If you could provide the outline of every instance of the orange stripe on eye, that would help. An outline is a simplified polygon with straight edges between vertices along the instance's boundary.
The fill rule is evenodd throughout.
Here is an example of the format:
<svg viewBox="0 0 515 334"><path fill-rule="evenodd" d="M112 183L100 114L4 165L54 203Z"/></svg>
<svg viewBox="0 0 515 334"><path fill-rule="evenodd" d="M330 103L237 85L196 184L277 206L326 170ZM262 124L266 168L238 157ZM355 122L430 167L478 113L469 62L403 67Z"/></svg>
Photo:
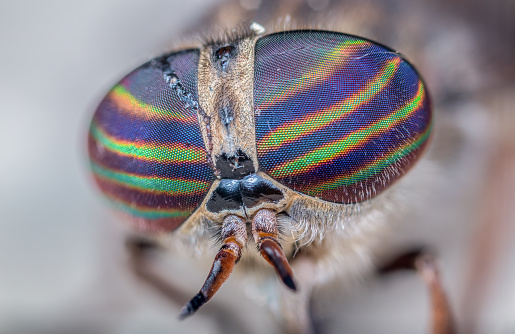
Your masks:
<svg viewBox="0 0 515 334"><path fill-rule="evenodd" d="M136 141L122 140L114 137L107 133L93 121L90 128L90 132L92 136L98 143L102 144L104 148L121 156L131 157L137 159L154 162L171 163L181 164L190 163L201 163L205 161L207 152L203 149L192 145L187 145L180 143L159 144L155 143L142 141L138 142Z"/></svg>
<svg viewBox="0 0 515 334"><path fill-rule="evenodd" d="M369 42L358 40L352 40L343 42L336 46L334 50L327 54L323 54L318 61L313 60L315 65L306 69L308 72L303 73L301 77L292 82L284 86L284 89L270 91L269 96L263 99L263 103L259 104L258 109L270 109L277 103L279 103L299 93L299 91L308 90L332 76L337 70L341 70L347 63L343 63L345 59L351 58L353 54L366 47L372 46ZM324 68L328 68L331 70L323 71L319 71L313 70L313 67L322 67L322 64ZM344 51L353 51L351 52L342 52Z"/></svg>
<svg viewBox="0 0 515 334"><path fill-rule="evenodd" d="M107 96L107 98L117 106L118 110L126 114L136 116L140 118L155 120L161 119L170 122L172 121L187 124L193 124L198 122L197 115L186 112L186 109L182 110L171 110L163 109L153 105L142 102L135 98L123 85L119 84L111 90Z"/></svg>
<svg viewBox="0 0 515 334"><path fill-rule="evenodd" d="M317 131L344 118L351 116L358 108L367 103L377 95L383 88L389 84L397 71L401 62L401 58L396 57L387 63L384 70L377 74L372 81L356 92L351 96L342 100L335 105L328 108L311 113L292 123L287 123L277 128L262 138L256 146L265 148L268 152L276 149L285 144L290 143Z"/></svg>
<svg viewBox="0 0 515 334"><path fill-rule="evenodd" d="M95 177L101 178L107 181L125 186L125 187L134 189L138 191L153 194L157 194L164 193L176 196L181 195L190 195L202 194L209 186L212 182L202 180L190 179L182 177L165 177L140 175L113 169L102 165L98 162L91 160L91 167Z"/></svg>
<svg viewBox="0 0 515 334"><path fill-rule="evenodd" d="M369 126L355 131L343 138L326 144L290 161L287 161L277 166L268 173L273 177L283 177L296 175L308 172L323 164L343 156L352 150L366 143L370 138L379 136L393 127L406 119L421 108L425 99L425 92L423 84L419 80L417 95L403 106L392 113L374 123Z"/></svg>
<svg viewBox="0 0 515 334"><path fill-rule="evenodd" d="M400 147L393 148L388 152L384 152L381 156L370 162L359 167L360 168L350 173L342 175L337 175L330 179L322 182L311 184L302 190L303 192L313 194L318 194L324 191L330 191L339 187L348 186L356 183L377 174L381 170L392 165L392 163L406 156L422 146L423 143L426 142L430 135L431 131L431 125L430 123L426 130L415 137L413 141L406 142Z"/></svg>

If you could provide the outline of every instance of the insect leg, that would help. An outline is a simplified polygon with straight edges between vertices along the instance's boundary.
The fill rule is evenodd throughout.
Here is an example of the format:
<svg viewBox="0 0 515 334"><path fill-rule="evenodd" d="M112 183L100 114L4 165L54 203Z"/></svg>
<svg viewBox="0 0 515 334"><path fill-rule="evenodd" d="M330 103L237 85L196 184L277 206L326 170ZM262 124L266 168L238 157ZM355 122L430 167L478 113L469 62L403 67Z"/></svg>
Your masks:
<svg viewBox="0 0 515 334"><path fill-rule="evenodd" d="M183 319L193 314L213 296L228 278L232 271L236 262L240 259L242 247L246 244L247 238L247 234L245 222L239 217L232 215L228 215L224 220L221 235L223 244L216 256L211 269L202 288L182 309L179 317Z"/></svg>
<svg viewBox="0 0 515 334"><path fill-rule="evenodd" d="M252 221L252 233L259 250L263 258L274 267L277 273L286 286L295 291L297 290L293 277L293 272L281 247L277 240L279 232L278 229L278 225L275 213L268 209L262 209L257 212Z"/></svg>
<svg viewBox="0 0 515 334"><path fill-rule="evenodd" d="M382 274L404 269L412 270L416 270L428 288L430 293L432 316L432 334L451 334L455 333L453 317L449 302L440 279L437 266L436 261L433 255L420 249L418 249L404 254L378 270Z"/></svg>
<svg viewBox="0 0 515 334"><path fill-rule="evenodd" d="M137 278L158 292L175 306L180 306L191 297L182 287L168 280L158 272L152 269L157 269L152 264L154 255L158 255L160 251L164 251L161 246L149 239L136 236L132 236L127 238L125 245L129 254L129 262L130 268ZM235 311L233 307L220 303L216 303L210 307L206 307L204 315L217 323L224 333L254 333L247 323L240 317L234 317ZM230 322L227 321L228 317L232 319Z"/></svg>

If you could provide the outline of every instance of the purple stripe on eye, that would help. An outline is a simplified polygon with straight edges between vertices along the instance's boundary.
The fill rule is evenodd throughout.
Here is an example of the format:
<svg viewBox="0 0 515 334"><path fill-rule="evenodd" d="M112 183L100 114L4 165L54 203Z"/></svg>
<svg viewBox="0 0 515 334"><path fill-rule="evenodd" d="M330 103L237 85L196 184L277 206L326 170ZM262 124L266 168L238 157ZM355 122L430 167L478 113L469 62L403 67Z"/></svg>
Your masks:
<svg viewBox="0 0 515 334"><path fill-rule="evenodd" d="M197 162L185 161L181 163L173 162L162 162L150 161L120 154L118 152L109 150L104 147L99 147L99 143L89 136L88 143L88 147L91 160L102 164L108 168L142 176L172 177L183 178L195 178L201 180L209 180L212 176L212 169L205 163L205 159Z"/></svg>
<svg viewBox="0 0 515 334"><path fill-rule="evenodd" d="M109 198L115 199L116 201L125 203L135 208L151 208L156 209L156 211L178 210L182 212L193 212L198 205L198 195L176 195L169 193L158 193L146 192L131 188L125 186L102 178L96 178L97 183Z"/></svg>
<svg viewBox="0 0 515 334"><path fill-rule="evenodd" d="M203 142L198 123L197 116L185 118L188 121L183 122L173 118L166 119L138 117L118 108L111 100L106 99L98 106L103 112L95 114L94 119L95 123L107 132L118 139L136 141L145 140L149 140L160 143L180 142L195 144L199 146L203 146Z"/></svg>
<svg viewBox="0 0 515 334"><path fill-rule="evenodd" d="M92 168L96 180L104 194L118 209L134 217L145 229L164 230L178 227L200 204L208 191L213 178L213 173L207 162L207 152L205 148L196 111L187 103L198 100L197 86L198 50L188 50L163 57L140 67L121 80L110 92L99 105L91 124L88 144ZM165 80L165 71L172 72L176 75L182 86L182 94L188 94L188 101L169 86ZM159 61L159 66L152 65Z"/></svg>
<svg viewBox="0 0 515 334"><path fill-rule="evenodd" d="M427 94L420 78L411 65L396 53L380 45L352 36L338 33L314 31L295 31L265 36L256 42L254 95L255 105L256 143L260 168L283 184L305 194L332 201L338 198L343 203L353 203L357 197L364 201L378 194L377 188L370 179L382 179L386 188L409 169L414 159L408 159L403 156L418 157L411 152L420 152L429 136L431 121L431 109ZM338 176L368 170L345 181L346 186L338 186L333 182ZM347 197L342 193L352 193L345 188L360 189L364 195ZM319 185L315 191L311 184Z"/></svg>

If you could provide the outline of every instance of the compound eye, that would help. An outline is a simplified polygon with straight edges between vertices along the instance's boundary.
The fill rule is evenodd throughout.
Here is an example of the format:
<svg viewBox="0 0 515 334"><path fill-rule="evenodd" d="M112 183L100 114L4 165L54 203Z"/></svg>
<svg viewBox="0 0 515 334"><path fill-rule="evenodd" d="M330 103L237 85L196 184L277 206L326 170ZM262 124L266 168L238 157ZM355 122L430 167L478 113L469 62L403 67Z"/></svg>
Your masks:
<svg viewBox="0 0 515 334"><path fill-rule="evenodd" d="M94 177L104 194L114 203L117 208L133 217L141 229L153 231L169 231L178 227L198 206L206 194L213 178L212 171L207 162L207 154L202 138L196 110L197 92L197 74L199 50L188 50L159 58L140 67L121 80L102 101L95 113L90 127L89 140L89 154Z"/></svg>
<svg viewBox="0 0 515 334"><path fill-rule="evenodd" d="M374 197L407 172L420 155L427 142L431 127L431 108L427 92L421 79L413 67L397 53L373 42L353 36L339 33L319 31L293 31L265 36L257 41L255 55L254 94L256 141L260 169L284 185L299 192L328 201L339 203L357 203Z"/></svg>

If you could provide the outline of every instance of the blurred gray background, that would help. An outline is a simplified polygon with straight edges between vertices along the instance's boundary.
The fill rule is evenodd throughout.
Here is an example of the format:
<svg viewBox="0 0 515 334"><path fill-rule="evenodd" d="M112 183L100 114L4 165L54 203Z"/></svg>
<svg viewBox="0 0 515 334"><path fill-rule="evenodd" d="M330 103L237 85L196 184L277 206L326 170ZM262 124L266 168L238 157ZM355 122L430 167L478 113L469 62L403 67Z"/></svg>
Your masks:
<svg viewBox="0 0 515 334"><path fill-rule="evenodd" d="M196 23L216 4L216 0L160 1L91 0L86 2L21 0L0 2L0 242L0 333L148 333L218 332L212 321L201 316L179 324L176 318L179 309L126 275L126 259L123 249L123 231L101 200L89 177L86 150L86 136L89 120L98 102L114 83L134 67L166 51L179 40L185 30L194 30ZM380 328L382 333L428 333L426 290L418 279L413 275L366 284L349 295L344 301L326 298L336 305L326 316L336 318L329 327L335 334L344 323L348 333L370 333L372 328ZM454 198L438 208L441 229L432 231L430 219L425 231L408 231L418 238L425 233L433 234L433 239L441 240L442 270L447 288L459 313L464 311L465 291L468 257L480 242L476 240L480 223L474 224L468 221L492 209L476 210L486 199L456 190ZM488 270L493 270L484 294L479 327L482 333L515 333L515 247L513 243L513 207L508 213L503 205L492 218L505 220L504 243ZM473 192L487 191L481 181L496 176L487 163L489 148L482 143L467 145L467 156L456 169L461 171L452 177L462 184L470 184ZM499 105L508 112L507 122L512 122L513 81L507 80L506 88L494 99L488 99L488 91L479 109ZM468 132L481 131L483 112L468 114L457 112L454 117L464 117ZM513 190L514 178L510 173L501 183ZM220 299L237 304L226 288ZM205 273L200 271L192 284L199 287ZM170 266L182 272L182 265L170 260ZM505 194L512 204L515 197L513 191ZM263 322L255 327L270 330ZM511 20L515 13L503 13ZM467 5L456 1L458 7Z"/></svg>
<svg viewBox="0 0 515 334"><path fill-rule="evenodd" d="M192 25L209 9L210 1L202 0L175 1L1 1L0 6L0 140L2 144L0 159L0 333L53 332L56 323L68 320L89 323L89 317L101 317L102 310L92 307L98 314L78 314L85 295L100 299L104 292L92 287L105 275L100 263L110 256L104 253L110 243L119 244L122 239L110 238L110 227L114 220L101 202L88 174L86 139L88 123L97 103L119 78L138 65L166 50L177 40L185 26Z"/></svg>

